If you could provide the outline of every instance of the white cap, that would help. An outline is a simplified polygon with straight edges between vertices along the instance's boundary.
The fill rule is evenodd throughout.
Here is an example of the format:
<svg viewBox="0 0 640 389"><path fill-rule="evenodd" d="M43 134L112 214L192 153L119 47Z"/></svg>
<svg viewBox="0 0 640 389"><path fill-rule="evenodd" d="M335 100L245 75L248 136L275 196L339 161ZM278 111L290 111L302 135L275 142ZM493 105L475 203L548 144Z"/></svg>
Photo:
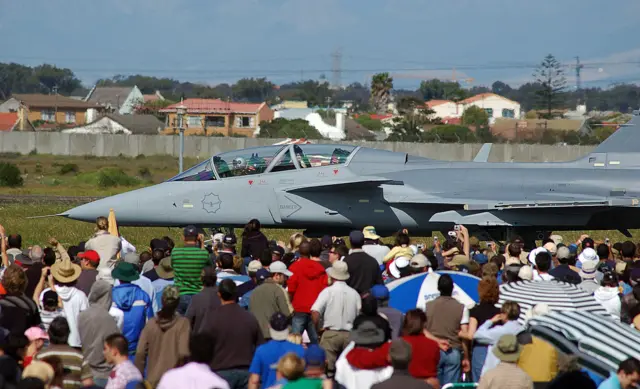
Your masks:
<svg viewBox="0 0 640 389"><path fill-rule="evenodd" d="M270 264L269 269L270 273L274 274L277 273L283 274L287 276L291 276L294 274L290 271L289 271L284 263L280 261L275 261Z"/></svg>
<svg viewBox="0 0 640 389"><path fill-rule="evenodd" d="M520 268L518 275L519 278L523 280L527 280L529 281L533 279L533 270L531 266L525 265Z"/></svg>

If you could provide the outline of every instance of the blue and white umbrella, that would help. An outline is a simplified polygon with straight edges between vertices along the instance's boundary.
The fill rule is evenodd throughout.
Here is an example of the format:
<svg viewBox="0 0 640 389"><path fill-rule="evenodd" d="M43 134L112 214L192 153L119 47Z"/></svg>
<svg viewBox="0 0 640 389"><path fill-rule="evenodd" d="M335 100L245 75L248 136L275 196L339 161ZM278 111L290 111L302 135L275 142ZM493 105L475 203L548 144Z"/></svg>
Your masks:
<svg viewBox="0 0 640 389"><path fill-rule="evenodd" d="M451 271L439 271L437 272L422 273L396 280L386 285L390 291L390 298L389 305L403 312L413 309L418 308L424 309L427 302L437 298L440 294L437 288L437 285L440 274L448 274L453 278L454 286L453 297L469 308L476 304L480 300L477 291L480 278L467 273Z"/></svg>

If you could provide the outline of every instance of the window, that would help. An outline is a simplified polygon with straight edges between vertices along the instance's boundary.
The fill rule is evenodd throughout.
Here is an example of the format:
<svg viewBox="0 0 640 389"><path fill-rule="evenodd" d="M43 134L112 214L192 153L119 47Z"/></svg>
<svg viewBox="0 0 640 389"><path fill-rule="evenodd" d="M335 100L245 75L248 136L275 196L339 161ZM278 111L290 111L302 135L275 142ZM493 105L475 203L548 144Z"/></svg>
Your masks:
<svg viewBox="0 0 640 389"><path fill-rule="evenodd" d="M188 116L187 119L187 127L192 128L202 128L202 118L199 116Z"/></svg>
<svg viewBox="0 0 640 389"><path fill-rule="evenodd" d="M206 127L225 127L225 117L223 116L207 116L205 119Z"/></svg>
<svg viewBox="0 0 640 389"><path fill-rule="evenodd" d="M503 109L502 112L502 117L507 118L515 118L515 111L512 109Z"/></svg>
<svg viewBox="0 0 640 389"><path fill-rule="evenodd" d="M236 117L235 123L235 127L240 128L251 128L255 127L255 119L254 117L246 116L238 116L240 117Z"/></svg>
<svg viewBox="0 0 640 389"><path fill-rule="evenodd" d="M43 121L50 122L55 121L55 112L54 110L50 110L46 109L48 110L42 110L41 113L41 120Z"/></svg>
<svg viewBox="0 0 640 389"><path fill-rule="evenodd" d="M351 153L355 150L355 146L341 145L294 145L294 151L297 161L301 168L318 167L331 165L344 164Z"/></svg>
<svg viewBox="0 0 640 389"><path fill-rule="evenodd" d="M493 109L491 108L486 108L484 109L490 119L491 118L493 117Z"/></svg>
<svg viewBox="0 0 640 389"><path fill-rule="evenodd" d="M206 181L215 180L215 175L214 175L210 159L209 159L195 166L172 178L168 181Z"/></svg>
<svg viewBox="0 0 640 389"><path fill-rule="evenodd" d="M233 151L221 154L213 157L213 161L218 175L222 178L258 174L263 173L272 161L279 153L283 148L289 146L267 146L248 149Z"/></svg>
<svg viewBox="0 0 640 389"><path fill-rule="evenodd" d="M74 112L66 112L65 115L65 122L68 123L76 123L76 113Z"/></svg>

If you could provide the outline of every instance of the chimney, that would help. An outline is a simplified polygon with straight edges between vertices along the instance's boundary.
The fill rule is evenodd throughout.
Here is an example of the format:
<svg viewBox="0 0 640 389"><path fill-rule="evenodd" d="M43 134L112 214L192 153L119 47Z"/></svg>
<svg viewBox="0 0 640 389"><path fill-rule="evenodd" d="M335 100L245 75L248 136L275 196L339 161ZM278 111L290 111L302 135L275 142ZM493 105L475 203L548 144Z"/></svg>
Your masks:
<svg viewBox="0 0 640 389"><path fill-rule="evenodd" d="M26 114L26 108L22 103L19 107L18 112L18 116L20 124L19 128L21 132L25 130L25 123L27 115Z"/></svg>
<svg viewBox="0 0 640 389"><path fill-rule="evenodd" d="M335 113L336 121L336 126L343 134L345 130L345 119L346 121L345 115L344 113L340 111L336 111Z"/></svg>

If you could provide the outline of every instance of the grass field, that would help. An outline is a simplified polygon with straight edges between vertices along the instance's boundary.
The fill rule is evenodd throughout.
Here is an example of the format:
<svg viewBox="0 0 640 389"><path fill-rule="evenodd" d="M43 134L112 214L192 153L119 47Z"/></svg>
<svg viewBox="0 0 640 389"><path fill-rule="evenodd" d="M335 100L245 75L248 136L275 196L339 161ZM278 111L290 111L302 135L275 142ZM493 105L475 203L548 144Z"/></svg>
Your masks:
<svg viewBox="0 0 640 389"><path fill-rule="evenodd" d="M166 156L142 157L133 158L119 157L114 158L53 156L54 155L34 155L0 154L0 162L9 162L17 165L23 175L24 185L18 188L0 188L0 194L11 195L31 194L65 196L103 196L115 194L160 182L172 177L178 173L178 159ZM102 169L121 169L127 176L132 178L132 184L122 186L102 188L97 184L97 174ZM198 163L196 159L186 158L184 164L186 168Z"/></svg>

